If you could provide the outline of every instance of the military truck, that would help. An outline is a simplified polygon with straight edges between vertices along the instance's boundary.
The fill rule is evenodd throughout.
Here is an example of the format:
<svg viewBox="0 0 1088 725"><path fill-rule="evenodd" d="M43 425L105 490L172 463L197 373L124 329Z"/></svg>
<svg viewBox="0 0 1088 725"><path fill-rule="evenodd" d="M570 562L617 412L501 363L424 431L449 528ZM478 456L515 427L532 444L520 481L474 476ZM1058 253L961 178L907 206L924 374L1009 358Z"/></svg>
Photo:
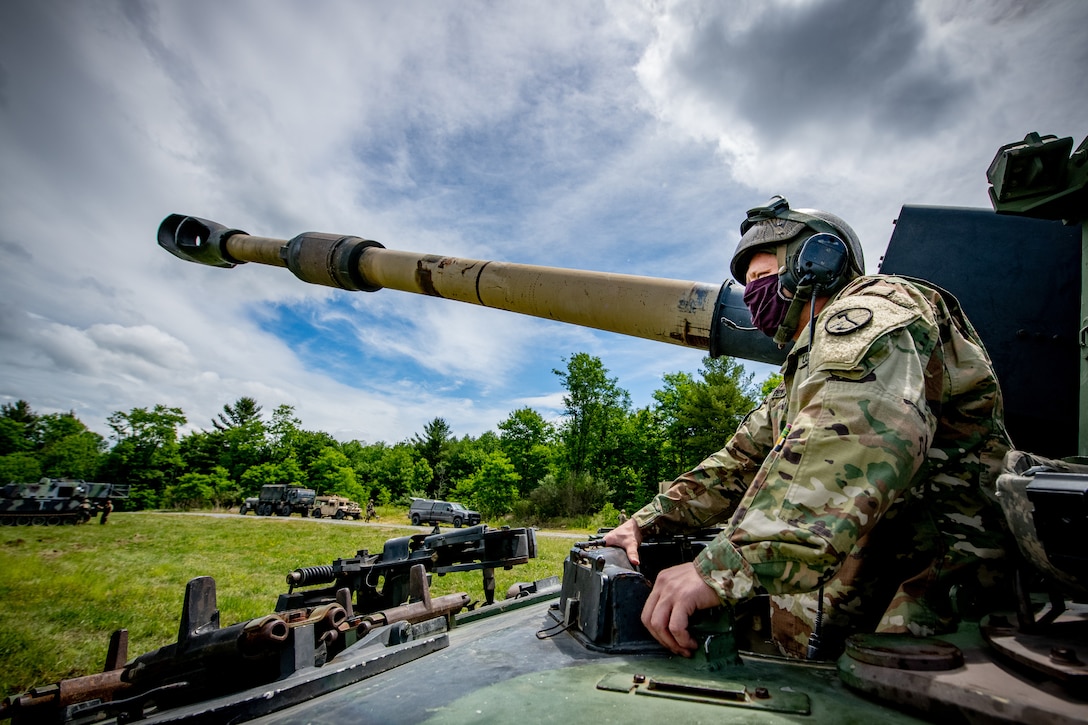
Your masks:
<svg viewBox="0 0 1088 725"><path fill-rule="evenodd" d="M127 484L88 482L83 480L42 478L39 482L27 484L10 483L0 488L0 525L52 525L84 523L98 512L103 511L108 502L112 508L112 500L128 498L129 488Z"/></svg>
<svg viewBox="0 0 1088 725"><path fill-rule="evenodd" d="M259 516L289 516L293 513L298 513L305 517L309 515L314 503L316 495L314 490L298 486L283 484L268 484L263 486L258 497L250 497L245 499L240 507L239 514L244 515L252 509Z"/></svg>
<svg viewBox="0 0 1088 725"><path fill-rule="evenodd" d="M468 509L458 502L453 502L416 498L412 498L408 516L412 524L416 526L423 524L437 525L443 522L451 524L456 528L460 528L464 524L472 526L480 523L481 519L479 512Z"/></svg>
<svg viewBox="0 0 1088 725"><path fill-rule="evenodd" d="M1019 572L1015 609L964 615L956 633L934 637L856 635L835 660L789 661L764 651L766 622L757 610L709 613L691 628L704 645L690 661L670 656L648 638L638 616L659 570L692 559L717 530L645 540L636 571L623 552L593 539L573 543L563 567L562 585L541 581L513 587L505 601L409 624L390 615L389 601L433 602L425 586L427 573L453 572L469 558L486 571L519 560L475 528L389 540L380 555L368 553L290 572L282 606L314 607L294 628L279 618L219 629L208 585L191 585L176 648L135 659L130 667L112 646L105 672L9 698L0 715L41 723L39 703L62 714L52 721L241 722L514 722L528 718L545 722L987 722L1088 723L1088 562L1082 542L1088 522L1088 458L1088 438L1088 248L1088 143L1033 135L1000 149L988 173L995 210L903 206L880 270L927 279L955 293L989 348L1004 392L1008 428L1017 447L996 487L1019 551L1008 553ZM249 261L288 268L305 281L370 292L386 287L506 309L765 362L780 360L782 353L751 326L738 286L660 280L397 252L352 236L306 233L288 241L254 236L192 217L173 215L159 229L159 244L183 259L226 268ZM215 692L194 686L203 672L192 639L207 638L233 657ZM240 664L255 657L236 650L278 645L259 681ZM86 694L100 681L118 685L107 697ZM408 574L391 562L419 562ZM375 589L383 576L390 591Z"/></svg>
<svg viewBox="0 0 1088 725"><path fill-rule="evenodd" d="M344 497L330 495L330 496L317 496L310 516L320 519L324 517L333 518L339 520L347 518L358 520L362 518L362 509L358 503Z"/></svg>

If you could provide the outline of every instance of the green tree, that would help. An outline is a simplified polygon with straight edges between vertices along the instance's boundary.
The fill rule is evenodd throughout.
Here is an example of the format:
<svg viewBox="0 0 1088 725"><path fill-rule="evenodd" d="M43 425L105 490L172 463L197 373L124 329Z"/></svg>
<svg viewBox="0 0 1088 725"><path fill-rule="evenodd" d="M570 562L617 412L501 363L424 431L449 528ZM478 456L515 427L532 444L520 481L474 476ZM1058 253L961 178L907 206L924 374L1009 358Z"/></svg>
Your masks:
<svg viewBox="0 0 1088 725"><path fill-rule="evenodd" d="M301 467L296 459L292 457L282 461L268 461L249 467L242 475L240 480L242 496L256 496L263 485L272 484L302 485L306 481L306 477Z"/></svg>
<svg viewBox="0 0 1088 725"><path fill-rule="evenodd" d="M368 490L368 496L382 505L395 500L405 500L408 496L424 492L433 479L433 472L430 466L414 446L408 443L400 443L390 446L382 442L366 446L353 441L342 448L351 461L361 485Z"/></svg>
<svg viewBox="0 0 1088 725"><path fill-rule="evenodd" d="M115 483L126 483L132 486L129 502L138 508L158 506L165 487L175 482L183 466L177 439L177 428L185 423L186 419L181 409L158 404L151 410L144 408L134 408L127 413L118 411L110 415L107 421L116 443L107 455L103 465L103 476Z"/></svg>
<svg viewBox="0 0 1088 725"><path fill-rule="evenodd" d="M166 487L163 496L164 504L185 510L204 507L209 504L224 508L240 500L240 489L230 478L226 469L217 465L208 473L189 472L181 475L176 483Z"/></svg>
<svg viewBox="0 0 1088 725"><path fill-rule="evenodd" d="M432 479L426 487L427 497L434 498L450 487L450 478L447 470L446 459L452 436L452 432L447 422L441 418L435 418L424 426L423 435L413 436L410 442L430 467L432 471Z"/></svg>
<svg viewBox="0 0 1088 725"><path fill-rule="evenodd" d="M677 469L673 475L689 469L711 454L719 450L733 434L743 418L755 405L751 373L745 373L742 365L733 358L725 357L713 358L705 357L698 380L685 373L664 375L665 388L654 393L656 404L655 412L662 424L668 445L667 449Z"/></svg>
<svg viewBox="0 0 1088 725"><path fill-rule="evenodd" d="M676 474L667 466L668 460L665 454L666 438L656 417L646 407L633 412L625 417L616 431L617 449L621 454L608 469L607 485L610 490L610 501L616 509L623 509L629 512L642 507L658 492L658 483L664 478L671 478Z"/></svg>
<svg viewBox="0 0 1088 725"><path fill-rule="evenodd" d="M761 397L765 398L777 388L783 382L783 376L779 373L772 373L764 381L761 386Z"/></svg>
<svg viewBox="0 0 1088 725"><path fill-rule="evenodd" d="M536 410L526 407L514 411L504 420L498 423L500 448L510 461L519 476L519 492L523 498L530 493L548 473L554 473L556 454L555 446L556 436L555 426L546 421Z"/></svg>
<svg viewBox="0 0 1088 725"><path fill-rule="evenodd" d="M237 428L242 428L261 421L262 408L255 399L244 395L236 401L234 405L227 404L223 405L223 412L219 413L212 421L214 427L218 430L225 431Z"/></svg>
<svg viewBox="0 0 1088 725"><path fill-rule="evenodd" d="M38 456L29 452L15 452L0 457L0 485L8 483L32 483L42 479L42 470Z"/></svg>
<svg viewBox="0 0 1088 725"><path fill-rule="evenodd" d="M560 430L566 471L576 474L599 471L607 456L615 447L614 431L630 407L630 394L618 386L617 378L610 378L600 359L585 353L576 353L569 358L565 371L553 369L567 391L563 398L566 415Z"/></svg>
<svg viewBox="0 0 1088 725"><path fill-rule="evenodd" d="M39 438L39 444L43 446L56 442L71 435L76 435L89 429L75 416L74 412L51 414L42 415L38 420Z"/></svg>
<svg viewBox="0 0 1088 725"><path fill-rule="evenodd" d="M549 474L531 494L530 498L538 514L545 518L578 516L600 510L607 501L609 492L607 485L586 473L570 473L563 477Z"/></svg>
<svg viewBox="0 0 1088 725"><path fill-rule="evenodd" d="M450 440L447 446L444 463L447 486L435 492L435 497L446 498L463 483L471 479L484 464L491 450L498 450L497 439L492 433L489 438L479 439L474 439L470 436Z"/></svg>
<svg viewBox="0 0 1088 725"><path fill-rule="evenodd" d="M0 456L35 450L39 444L39 416L33 412L26 400L19 400L14 403L0 405Z"/></svg>
<svg viewBox="0 0 1088 725"><path fill-rule="evenodd" d="M44 446L41 455L41 464L44 475L55 478L72 478L88 480L94 480L104 459L104 439L99 434L86 430L82 432L68 436Z"/></svg>
<svg viewBox="0 0 1088 725"><path fill-rule="evenodd" d="M95 478L104 457L105 442L101 435L89 430L72 412L42 415L40 419L41 445L39 456L43 475L53 478L73 478L91 480Z"/></svg>
<svg viewBox="0 0 1088 725"><path fill-rule="evenodd" d="M683 408L683 413L688 420L692 444L701 450L699 460L720 449L735 432L745 416L756 404L752 383L752 374L746 373L740 362L732 358L723 356L718 358L704 358L700 373L702 380L694 386L691 396Z"/></svg>
<svg viewBox="0 0 1088 725"><path fill-rule="evenodd" d="M279 406L277 413L282 411L287 414L278 420L274 417L271 438L272 451L270 456L272 460L286 460L294 457L305 471L321 454L326 447L338 447L339 443L328 433L321 431L311 431L303 429L300 422L293 415L293 409L289 406Z"/></svg>
<svg viewBox="0 0 1088 725"><path fill-rule="evenodd" d="M37 481L40 477L94 479L102 461L105 442L100 435L89 430L72 412L37 415L23 399L16 403L0 406L0 483L11 477L21 482Z"/></svg>
<svg viewBox="0 0 1088 725"><path fill-rule="evenodd" d="M652 393L655 403L652 409L660 431L664 440L660 454L661 460L666 463L673 476L685 469L692 457L692 445L690 440L692 432L687 427L688 422L683 412L684 405L695 383L693 376L685 372L677 372L663 374L663 387Z"/></svg>
<svg viewBox="0 0 1088 725"><path fill-rule="evenodd" d="M267 432L271 458L275 460L282 460L296 453L296 440L302 428L301 420L295 416L293 406L281 404L274 411L267 427Z"/></svg>
<svg viewBox="0 0 1088 725"><path fill-rule="evenodd" d="M211 488L210 503L219 508L225 508L239 502L242 498L242 492L239 484L231 479L227 470L221 466L217 466L208 474L205 483Z"/></svg>
<svg viewBox="0 0 1088 725"><path fill-rule="evenodd" d="M197 430L188 433L179 440L179 453L188 472L210 472L220 464L224 448L223 433L213 428L211 431Z"/></svg>
<svg viewBox="0 0 1088 725"><path fill-rule="evenodd" d="M336 447L330 446L323 449L318 457L309 466L309 478L311 486L320 494L337 494L357 501L365 500L367 493L358 483L354 470L347 456Z"/></svg>
<svg viewBox="0 0 1088 725"><path fill-rule="evenodd" d="M488 453L492 453L501 450L501 444L499 436L494 432L489 430L484 432L478 437L473 440L476 447Z"/></svg>
<svg viewBox="0 0 1088 725"><path fill-rule="evenodd" d="M15 453L24 453L33 449L34 445L32 440L27 435L27 431L24 425L10 418L0 417L0 457Z"/></svg>
<svg viewBox="0 0 1088 725"><path fill-rule="evenodd" d="M477 470L468 478L458 484L455 493L459 499L477 509L484 518L496 518L509 512L518 497L518 489L517 484L520 478L513 466L501 451L493 451L484 454L484 458Z"/></svg>
<svg viewBox="0 0 1088 725"><path fill-rule="evenodd" d="M267 460L268 456L265 437L266 429L261 417L262 407L251 397L243 396L236 401L234 405L224 404L222 412L211 420L215 431L208 438L213 442L218 443L219 449L217 464L226 468L233 480L240 480L242 474L250 467Z"/></svg>
<svg viewBox="0 0 1088 725"><path fill-rule="evenodd" d="M183 510L202 507L213 495L213 487L208 480L212 477L208 474L190 472L182 475L178 478L177 482L166 486L162 495L162 504Z"/></svg>

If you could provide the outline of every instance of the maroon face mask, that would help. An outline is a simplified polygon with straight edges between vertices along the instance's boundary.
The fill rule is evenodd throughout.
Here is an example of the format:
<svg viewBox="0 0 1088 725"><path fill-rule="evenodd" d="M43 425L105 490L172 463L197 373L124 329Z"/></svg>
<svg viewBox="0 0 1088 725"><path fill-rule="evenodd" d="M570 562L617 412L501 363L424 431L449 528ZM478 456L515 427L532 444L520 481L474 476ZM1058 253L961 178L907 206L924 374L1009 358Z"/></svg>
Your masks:
<svg viewBox="0 0 1088 725"><path fill-rule="evenodd" d="M743 297L744 304L749 308L754 326L767 335L773 337L779 326L783 321L790 303L778 293L778 275L771 274L760 278L746 285Z"/></svg>

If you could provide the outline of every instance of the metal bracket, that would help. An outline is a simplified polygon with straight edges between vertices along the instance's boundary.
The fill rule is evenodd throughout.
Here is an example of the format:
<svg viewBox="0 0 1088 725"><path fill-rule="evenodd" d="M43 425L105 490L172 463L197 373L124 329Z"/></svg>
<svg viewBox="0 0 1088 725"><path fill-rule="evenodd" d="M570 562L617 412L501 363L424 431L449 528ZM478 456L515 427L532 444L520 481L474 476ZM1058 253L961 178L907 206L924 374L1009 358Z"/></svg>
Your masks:
<svg viewBox="0 0 1088 725"><path fill-rule="evenodd" d="M660 677L623 673L611 673L600 680L596 686L598 690L639 695L652 696L710 704L803 715L810 715L811 707L810 699L806 693L787 691L783 689L773 692L770 688L758 687L749 690L745 684L738 682L670 676Z"/></svg>

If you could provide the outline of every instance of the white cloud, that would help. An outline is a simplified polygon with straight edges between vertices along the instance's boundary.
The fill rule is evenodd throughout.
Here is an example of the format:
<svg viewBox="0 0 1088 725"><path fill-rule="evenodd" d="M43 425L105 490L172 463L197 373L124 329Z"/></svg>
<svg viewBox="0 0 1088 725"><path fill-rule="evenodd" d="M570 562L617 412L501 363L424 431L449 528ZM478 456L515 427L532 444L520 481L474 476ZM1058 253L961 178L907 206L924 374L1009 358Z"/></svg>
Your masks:
<svg viewBox="0 0 1088 725"><path fill-rule="evenodd" d="M833 210L855 225L865 241L872 270L901 203L986 206L984 170L1000 144L1016 141L1030 130L1068 134L1082 133L1088 102L1074 95L1088 58L1083 38L1088 6L1074 2L1037 3L1029 7L1017 2L977 3L857 1L729 3L695 2L665 3L654 18L654 35L639 63L639 78L653 100L655 112L676 131L716 144L735 180L767 196L782 192L797 205Z"/></svg>
<svg viewBox="0 0 1088 725"><path fill-rule="evenodd" d="M190 213L274 238L312 230L369 236L394 249L716 282L724 278L741 214L773 193L842 214L863 234L873 269L901 203L986 205L983 171L998 147L1033 131L1083 135L1088 101L1077 92L1088 56L1082 40L1088 5L1078 2L1020 3L847 1L488 4L478 3L231 2L51 3L11 0L0 5L0 327L0 399L26 399L41 412L72 409L100 433L110 412L162 403L183 408L192 426L205 427L224 404L249 394L266 407L292 404L305 426L345 438L396 441L418 432L433 417L446 417L457 434L478 434L529 402L554 412L562 407L555 369L574 351L595 353L644 406L665 372L699 367L700 353L392 291L351 295L301 283L284 270L247 265L229 272L181 263L152 241L159 221L170 212Z"/></svg>

